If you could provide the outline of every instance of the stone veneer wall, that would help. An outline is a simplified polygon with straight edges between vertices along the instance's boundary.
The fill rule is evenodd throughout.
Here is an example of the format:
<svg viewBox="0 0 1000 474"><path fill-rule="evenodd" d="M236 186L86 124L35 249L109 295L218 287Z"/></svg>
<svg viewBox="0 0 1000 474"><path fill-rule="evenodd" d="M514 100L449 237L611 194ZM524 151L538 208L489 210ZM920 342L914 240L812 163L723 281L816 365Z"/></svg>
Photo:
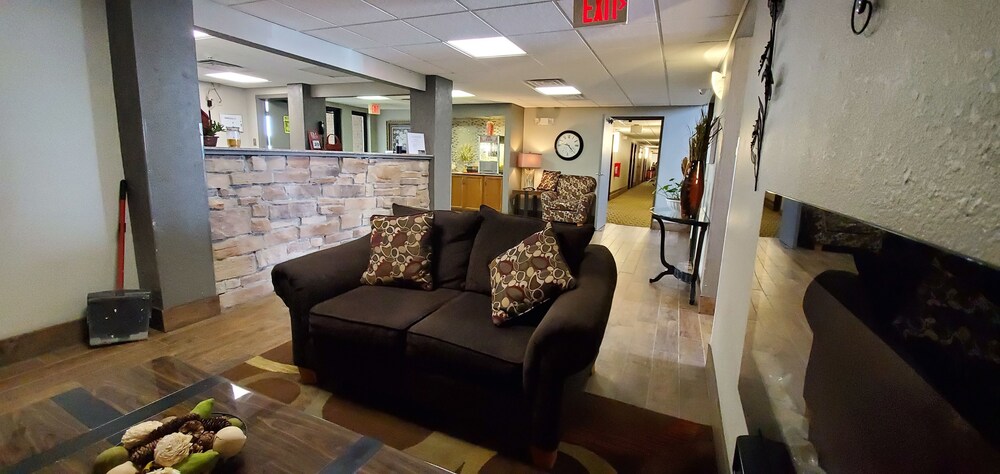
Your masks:
<svg viewBox="0 0 1000 474"><path fill-rule="evenodd" d="M363 236L370 231L369 217L378 214L390 214L393 203L429 208L429 161L413 159L319 156L253 156L208 154L205 161L216 285L222 307L228 307L266 295L273 291L269 272L275 264Z"/></svg>

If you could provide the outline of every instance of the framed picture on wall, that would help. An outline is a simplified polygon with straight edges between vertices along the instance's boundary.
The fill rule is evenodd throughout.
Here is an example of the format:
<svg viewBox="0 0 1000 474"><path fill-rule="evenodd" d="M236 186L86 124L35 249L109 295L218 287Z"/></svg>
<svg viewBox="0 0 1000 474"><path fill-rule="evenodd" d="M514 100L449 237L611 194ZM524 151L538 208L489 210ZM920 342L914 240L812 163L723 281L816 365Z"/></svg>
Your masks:
<svg viewBox="0 0 1000 474"><path fill-rule="evenodd" d="M410 130L410 123L405 121L386 121L386 140L387 138L386 150L395 151L399 147L403 147L405 150L407 143L407 134Z"/></svg>

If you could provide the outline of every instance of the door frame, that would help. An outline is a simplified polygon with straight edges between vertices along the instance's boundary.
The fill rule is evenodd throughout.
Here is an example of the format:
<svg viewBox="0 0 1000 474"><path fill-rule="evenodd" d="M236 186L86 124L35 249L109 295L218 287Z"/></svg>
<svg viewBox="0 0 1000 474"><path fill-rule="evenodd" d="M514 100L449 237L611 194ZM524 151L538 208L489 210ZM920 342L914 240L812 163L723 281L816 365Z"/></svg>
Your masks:
<svg viewBox="0 0 1000 474"><path fill-rule="evenodd" d="M657 187L660 164L660 160L663 155L662 148L666 120L665 116L655 116L610 115L606 114L603 118L604 131L602 143L602 152L598 174L598 184L597 201L595 207L595 228L601 229L607 224L607 210L609 198L613 161L612 152L613 130L613 124L615 120L660 120L660 132L658 140L657 169L657 174L654 178L654 187Z"/></svg>

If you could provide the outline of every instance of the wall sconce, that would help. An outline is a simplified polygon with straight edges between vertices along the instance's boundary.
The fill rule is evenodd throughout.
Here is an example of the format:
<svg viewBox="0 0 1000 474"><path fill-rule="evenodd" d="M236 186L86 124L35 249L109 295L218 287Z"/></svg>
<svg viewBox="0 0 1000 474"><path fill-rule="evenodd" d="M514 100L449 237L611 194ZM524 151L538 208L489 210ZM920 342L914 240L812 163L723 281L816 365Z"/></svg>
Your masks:
<svg viewBox="0 0 1000 474"><path fill-rule="evenodd" d="M522 175L522 189L527 190L534 190L535 176L535 169L541 168L542 160L542 155L537 153L527 153L523 152L518 154L516 162L516 166L525 170ZM528 172L530 169L530 175Z"/></svg>
<svg viewBox="0 0 1000 474"><path fill-rule="evenodd" d="M724 95L724 83L725 75L717 71L712 71L711 76L711 83L713 91L718 98L722 99Z"/></svg>

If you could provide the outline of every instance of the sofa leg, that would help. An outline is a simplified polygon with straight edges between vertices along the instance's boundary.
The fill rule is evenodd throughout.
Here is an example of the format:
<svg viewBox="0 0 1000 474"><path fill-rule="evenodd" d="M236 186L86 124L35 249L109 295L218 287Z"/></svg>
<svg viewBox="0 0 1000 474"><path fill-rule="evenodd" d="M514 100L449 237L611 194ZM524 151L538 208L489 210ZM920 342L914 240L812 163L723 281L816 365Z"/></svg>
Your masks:
<svg viewBox="0 0 1000 474"><path fill-rule="evenodd" d="M532 464L536 467L545 470L551 470L555 464L558 452L557 450L548 450L533 446L530 449Z"/></svg>
<svg viewBox="0 0 1000 474"><path fill-rule="evenodd" d="M299 367L300 382L306 385L315 385L319 382L315 371L307 368Z"/></svg>

